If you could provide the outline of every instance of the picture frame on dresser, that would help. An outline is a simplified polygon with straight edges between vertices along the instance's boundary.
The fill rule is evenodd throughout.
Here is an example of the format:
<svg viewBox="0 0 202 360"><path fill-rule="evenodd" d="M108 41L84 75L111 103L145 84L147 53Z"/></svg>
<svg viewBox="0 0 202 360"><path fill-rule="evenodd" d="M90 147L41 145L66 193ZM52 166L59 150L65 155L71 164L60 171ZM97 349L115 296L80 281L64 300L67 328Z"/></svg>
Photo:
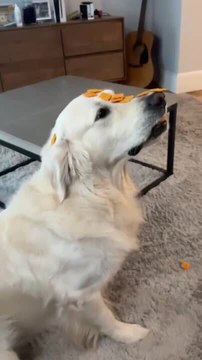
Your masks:
<svg viewBox="0 0 202 360"><path fill-rule="evenodd" d="M36 20L38 21L42 21L51 20L51 10L50 1L48 0L33 0L33 4L35 8L36 14Z"/></svg>
<svg viewBox="0 0 202 360"><path fill-rule="evenodd" d="M3 27L12 26L16 24L15 20L14 11L14 6L11 4L4 2L1 4L0 2L0 28Z"/></svg>

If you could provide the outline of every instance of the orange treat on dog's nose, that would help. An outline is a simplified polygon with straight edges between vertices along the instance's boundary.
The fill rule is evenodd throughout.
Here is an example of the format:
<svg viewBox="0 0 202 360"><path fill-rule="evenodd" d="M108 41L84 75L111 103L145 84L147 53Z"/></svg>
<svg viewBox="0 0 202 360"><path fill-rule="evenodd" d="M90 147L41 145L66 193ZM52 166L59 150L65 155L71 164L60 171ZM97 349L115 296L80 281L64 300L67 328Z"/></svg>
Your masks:
<svg viewBox="0 0 202 360"><path fill-rule="evenodd" d="M158 93L167 91L167 89L165 88L157 88L153 89L150 89L136 95L136 97L140 97L148 95L150 93L154 92Z"/></svg>

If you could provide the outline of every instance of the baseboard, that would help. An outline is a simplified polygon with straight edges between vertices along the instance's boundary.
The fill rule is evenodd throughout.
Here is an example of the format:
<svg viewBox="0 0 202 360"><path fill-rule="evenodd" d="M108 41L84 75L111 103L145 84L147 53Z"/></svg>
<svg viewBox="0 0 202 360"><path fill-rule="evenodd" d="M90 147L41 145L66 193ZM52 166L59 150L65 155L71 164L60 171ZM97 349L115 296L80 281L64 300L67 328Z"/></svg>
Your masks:
<svg viewBox="0 0 202 360"><path fill-rule="evenodd" d="M183 73L178 73L177 77L177 81L176 92L179 93L189 92L194 91L201 90L202 88L202 70L198 70L200 71L195 71Z"/></svg>

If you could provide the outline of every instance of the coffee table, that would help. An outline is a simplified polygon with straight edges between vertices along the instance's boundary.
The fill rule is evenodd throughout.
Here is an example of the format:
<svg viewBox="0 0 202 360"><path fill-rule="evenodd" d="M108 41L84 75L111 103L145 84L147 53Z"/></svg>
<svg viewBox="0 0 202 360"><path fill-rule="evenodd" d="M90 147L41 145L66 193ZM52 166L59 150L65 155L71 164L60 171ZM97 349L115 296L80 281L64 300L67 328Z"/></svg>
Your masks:
<svg viewBox="0 0 202 360"><path fill-rule="evenodd" d="M26 155L28 159L14 166L7 168L0 172L0 177L32 162L40 159L40 154L41 148L47 139L51 129L53 126L57 117L63 108L74 98L84 92L89 88L94 88L113 89L117 92L122 92L129 95L140 93L142 89L124 85L71 76L64 76L3 93L0 94L0 144L4 146ZM169 124L167 156L167 165L165 169L132 158L129 160L143 166L160 171L160 176L142 189L140 195L144 195L150 190L168 177L173 174L174 157L177 104L176 95L167 92L166 97L169 115ZM5 204L0 201L0 207L5 208Z"/></svg>

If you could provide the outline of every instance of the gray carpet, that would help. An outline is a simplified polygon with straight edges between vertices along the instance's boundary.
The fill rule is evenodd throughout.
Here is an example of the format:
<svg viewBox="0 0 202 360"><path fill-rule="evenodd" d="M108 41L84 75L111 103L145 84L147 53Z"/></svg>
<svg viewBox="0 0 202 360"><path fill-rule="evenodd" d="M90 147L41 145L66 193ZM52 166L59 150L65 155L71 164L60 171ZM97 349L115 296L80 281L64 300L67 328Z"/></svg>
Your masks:
<svg viewBox="0 0 202 360"><path fill-rule="evenodd" d="M57 330L48 335L39 338L39 342L35 349L35 359L40 360L97 360L115 360L119 359L150 360L197 360L202 359L202 287L200 283L202 272L201 252L202 238L202 148L202 103L187 95L180 95L179 100L179 106L177 132L175 174L149 193L143 199L143 204L146 222L142 228L141 237L141 250L131 255L109 288L109 297L116 305L118 312L123 320L142 324L153 330L143 342L130 346L117 344L108 339L102 339L96 351L82 352L75 350ZM39 164L32 164L0 179L0 199L7 201L11 194L19 185ZM146 149L140 154L140 158L161 165L165 163L166 147L166 139L155 145ZM140 188L156 176L156 172L135 167L130 163L130 168ZM0 147L0 171L10 163L16 163L19 159L19 155ZM180 268L180 263L184 260L189 261L191 265L190 270L186 271Z"/></svg>

